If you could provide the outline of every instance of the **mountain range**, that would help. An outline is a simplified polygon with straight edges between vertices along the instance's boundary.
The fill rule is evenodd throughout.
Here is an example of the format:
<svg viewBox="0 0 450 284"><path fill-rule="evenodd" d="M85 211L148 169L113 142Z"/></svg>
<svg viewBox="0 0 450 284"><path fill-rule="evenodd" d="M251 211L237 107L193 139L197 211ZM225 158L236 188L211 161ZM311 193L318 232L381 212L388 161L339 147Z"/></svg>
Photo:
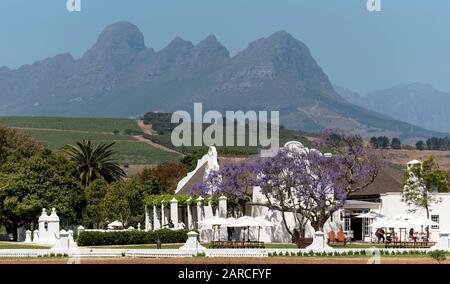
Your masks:
<svg viewBox="0 0 450 284"><path fill-rule="evenodd" d="M421 127L442 132L450 132L450 94L437 90L428 84L415 83L409 84L400 84L388 89L374 91L363 95L356 92L339 86L335 86L336 91L349 102L363 107Z"/></svg>
<svg viewBox="0 0 450 284"><path fill-rule="evenodd" d="M378 135L398 136L404 139L416 139L433 136L444 136L443 133L428 130L361 107L348 101L336 92L327 76L312 56L307 46L283 30L251 43L234 57L212 34L196 44L177 37L159 52L145 46L143 33L134 25L127 22L119 22L106 27L92 47L80 59L75 59L69 54L62 54L11 70L5 67L0 68L0 115L48 115L83 116L135 117L149 111L159 111L192 110L194 102L202 102L205 110L212 109L220 111L233 110L279 110L281 122L286 128L313 132L329 128L340 128L367 136Z"/></svg>

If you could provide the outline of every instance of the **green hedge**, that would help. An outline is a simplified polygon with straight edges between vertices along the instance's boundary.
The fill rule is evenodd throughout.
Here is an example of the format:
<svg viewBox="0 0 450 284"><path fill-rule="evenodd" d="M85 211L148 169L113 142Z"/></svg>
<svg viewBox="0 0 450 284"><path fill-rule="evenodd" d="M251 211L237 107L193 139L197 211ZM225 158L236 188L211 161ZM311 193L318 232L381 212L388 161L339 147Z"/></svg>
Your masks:
<svg viewBox="0 0 450 284"><path fill-rule="evenodd" d="M114 231L106 232L86 231L82 231L78 236L77 242L79 246L89 246L112 245L144 244L152 244L156 243L157 237L159 236L161 243L184 243L187 239L187 233L190 231L185 229L178 230L160 229L162 230L148 231Z"/></svg>

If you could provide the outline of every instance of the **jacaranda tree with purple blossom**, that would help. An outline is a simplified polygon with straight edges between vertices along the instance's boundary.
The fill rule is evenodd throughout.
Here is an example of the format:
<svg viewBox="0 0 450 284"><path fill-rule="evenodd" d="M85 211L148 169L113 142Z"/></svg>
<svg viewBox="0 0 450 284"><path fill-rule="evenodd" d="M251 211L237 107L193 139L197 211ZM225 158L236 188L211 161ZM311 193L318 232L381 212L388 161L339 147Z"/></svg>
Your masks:
<svg viewBox="0 0 450 284"><path fill-rule="evenodd" d="M326 132L316 141L319 147L330 151L334 154L330 156L322 155L318 150L302 151L285 148L281 149L276 156L255 161L228 165L216 172L211 172L205 180L193 187L196 193L233 196L252 201L253 186L259 186L266 199L250 203L254 205L264 206L282 213L283 223L288 233L292 236L294 241L304 237L305 227L308 221L316 231L322 231L325 224L332 214L343 207L345 201L350 194L363 189L372 184L378 174L380 159L365 146L362 138L354 135L337 134L333 132ZM286 220L286 213L291 213L295 216L296 226L292 231Z"/></svg>
<svg viewBox="0 0 450 284"><path fill-rule="evenodd" d="M383 166L384 162L380 157L379 154L369 147L366 146L362 137L358 135L350 135L334 130L326 130L315 142L318 147L327 149L340 158L345 175L344 176L347 186L346 193L349 195L355 192L363 190L372 184L378 175L379 169Z"/></svg>
<svg viewBox="0 0 450 284"><path fill-rule="evenodd" d="M198 194L202 196L217 196L224 195L228 197L228 204L233 206L230 209L233 216L239 210L245 214L245 204L252 201L253 187L255 184L255 180L258 163L252 162L244 161L239 163L231 163L224 165L219 171L210 171L204 180L194 185L192 191L193 194Z"/></svg>
<svg viewBox="0 0 450 284"><path fill-rule="evenodd" d="M256 183L261 189L261 193L265 195L266 201L257 205L264 205L274 210L281 212L285 228L294 239L304 237L305 227L308 220L315 231L322 230L325 223L335 211L343 207L346 196L346 185L343 178L343 171L340 159L336 156L326 157L317 151L299 152L289 149L283 149L274 157L260 162L258 177ZM293 213L296 221L296 228L297 232L291 230L286 221L286 213Z"/></svg>

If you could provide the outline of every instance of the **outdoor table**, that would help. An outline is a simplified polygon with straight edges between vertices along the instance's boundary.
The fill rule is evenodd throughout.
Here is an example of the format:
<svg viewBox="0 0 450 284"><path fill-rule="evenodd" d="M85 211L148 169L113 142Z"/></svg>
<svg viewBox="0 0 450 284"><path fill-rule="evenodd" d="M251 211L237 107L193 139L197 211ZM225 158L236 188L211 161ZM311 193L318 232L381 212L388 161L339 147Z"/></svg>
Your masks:
<svg viewBox="0 0 450 284"><path fill-rule="evenodd" d="M211 241L210 245L208 246L211 248L233 248L237 249L242 248L265 248L264 242L252 241Z"/></svg>
<svg viewBox="0 0 450 284"><path fill-rule="evenodd" d="M395 248L429 248L436 244L436 242L422 241L411 242L403 241L393 241L391 242L386 242L385 247L386 248L390 248L388 247Z"/></svg>

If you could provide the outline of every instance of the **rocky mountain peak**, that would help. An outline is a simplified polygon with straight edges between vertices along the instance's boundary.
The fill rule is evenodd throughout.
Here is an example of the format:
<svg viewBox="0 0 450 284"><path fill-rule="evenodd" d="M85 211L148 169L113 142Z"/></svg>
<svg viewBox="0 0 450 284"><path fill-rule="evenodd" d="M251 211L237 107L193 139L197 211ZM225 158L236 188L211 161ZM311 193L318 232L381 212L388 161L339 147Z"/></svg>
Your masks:
<svg viewBox="0 0 450 284"><path fill-rule="evenodd" d="M96 43L89 52L102 52L125 51L138 53L146 49L144 38L142 33L138 27L128 22L117 22L106 27L100 35Z"/></svg>

